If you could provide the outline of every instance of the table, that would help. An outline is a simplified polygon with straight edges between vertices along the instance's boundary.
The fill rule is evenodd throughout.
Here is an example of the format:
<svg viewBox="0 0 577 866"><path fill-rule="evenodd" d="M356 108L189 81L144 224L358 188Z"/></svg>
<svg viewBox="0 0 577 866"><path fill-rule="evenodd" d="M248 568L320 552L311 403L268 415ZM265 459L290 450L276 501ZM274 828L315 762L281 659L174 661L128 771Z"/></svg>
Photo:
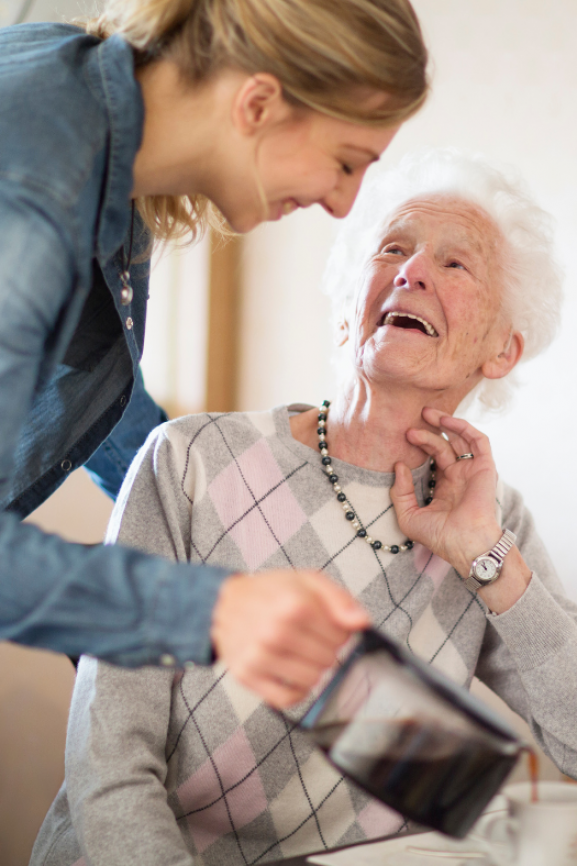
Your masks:
<svg viewBox="0 0 577 866"><path fill-rule="evenodd" d="M473 833L481 826L483 822L494 815L506 812L506 802L503 796L499 794L490 802L485 811L466 839L461 842L425 829L407 833L402 836L384 836L379 839L373 839L353 845L321 851L315 853L325 855L342 851L359 850L359 860L363 859L360 853L364 847L369 847L378 843L385 844L389 839L391 843L391 853L404 849L403 841L410 845L438 848L444 849L453 845L464 844L467 848L476 847L472 837ZM312 866L306 862L309 856L315 856L311 853L297 857L276 861L266 864L266 866ZM379 851L377 859L380 860L387 851ZM366 856L372 862L375 855L368 852Z"/></svg>

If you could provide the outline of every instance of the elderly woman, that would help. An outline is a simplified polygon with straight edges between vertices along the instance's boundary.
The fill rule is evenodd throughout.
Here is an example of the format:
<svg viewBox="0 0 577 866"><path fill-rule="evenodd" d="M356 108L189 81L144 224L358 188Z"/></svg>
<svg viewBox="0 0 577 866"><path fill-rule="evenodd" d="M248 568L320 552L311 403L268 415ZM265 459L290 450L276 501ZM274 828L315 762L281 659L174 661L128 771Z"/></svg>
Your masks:
<svg viewBox="0 0 577 866"><path fill-rule="evenodd" d="M466 688L476 674L527 720L537 741L564 772L577 776L577 697L573 674L577 665L577 610L565 597L520 496L497 479L487 440L465 422L449 417L473 392L490 404L503 398L503 383L524 353L533 354L552 338L560 293L544 214L492 167L450 152L432 153L407 161L397 173L372 181L337 242L327 281L335 291L344 375L332 402L319 409L293 405L266 412L186 417L158 428L133 464L112 519L109 538L181 562L223 562L234 571L306 567L321 569L360 600L374 622ZM280 716L242 686L221 666L188 669L183 675L152 669L129 673L89 658L82 659L70 717L65 782L42 828L32 859L32 866L198 864L253 864L400 831L404 821L335 772L295 725L305 705Z"/></svg>

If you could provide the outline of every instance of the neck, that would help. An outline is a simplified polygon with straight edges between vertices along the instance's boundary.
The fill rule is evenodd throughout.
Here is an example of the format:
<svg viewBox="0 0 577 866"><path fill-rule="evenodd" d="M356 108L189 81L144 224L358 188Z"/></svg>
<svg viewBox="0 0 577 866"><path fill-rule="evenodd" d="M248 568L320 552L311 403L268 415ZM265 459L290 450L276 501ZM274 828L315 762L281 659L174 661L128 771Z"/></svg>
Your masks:
<svg viewBox="0 0 577 866"><path fill-rule="evenodd" d="M392 472L396 463L400 461L412 469L421 465L427 458L425 452L407 442L406 433L410 428L431 429L422 418L422 411L425 406L431 406L452 415L460 400L444 395L424 394L417 389L391 386L385 391L381 388L373 388L362 380L357 380L340 390L330 407L327 423L327 438L330 456L361 467L382 472ZM316 418L318 413L316 409L291 419L291 426L294 437L317 449Z"/></svg>

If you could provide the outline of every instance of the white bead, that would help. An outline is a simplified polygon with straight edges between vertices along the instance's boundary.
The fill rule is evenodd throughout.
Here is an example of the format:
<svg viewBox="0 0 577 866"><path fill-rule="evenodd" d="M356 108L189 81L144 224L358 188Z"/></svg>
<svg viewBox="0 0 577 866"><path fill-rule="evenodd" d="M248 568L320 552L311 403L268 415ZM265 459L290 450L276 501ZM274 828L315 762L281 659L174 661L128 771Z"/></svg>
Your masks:
<svg viewBox="0 0 577 866"><path fill-rule="evenodd" d="M400 545L400 550L402 551L406 551L408 549L406 545Z"/></svg>
<svg viewBox="0 0 577 866"><path fill-rule="evenodd" d="M365 537L365 541L371 546L374 540L370 535L368 535Z"/></svg>
<svg viewBox="0 0 577 866"><path fill-rule="evenodd" d="M323 457L328 456L328 452L327 449L322 449L321 452L320 452Z"/></svg>
<svg viewBox="0 0 577 866"><path fill-rule="evenodd" d="M340 493L342 490L341 486L339 484L335 482L333 485L333 488L336 494Z"/></svg>
<svg viewBox="0 0 577 866"><path fill-rule="evenodd" d="M390 552L391 548L389 545L383 545L383 546L382 550L385 552Z"/></svg>
<svg viewBox="0 0 577 866"><path fill-rule="evenodd" d="M342 507L345 512L351 510L350 504L346 501L342 503Z"/></svg>
<svg viewBox="0 0 577 866"><path fill-rule="evenodd" d="M326 426L326 422L325 420L322 420L318 421L318 426L321 427L321 428Z"/></svg>
<svg viewBox="0 0 577 866"><path fill-rule="evenodd" d="M354 529L358 529L360 528L360 524L358 520L356 520L356 519L352 521L351 524Z"/></svg>
<svg viewBox="0 0 577 866"><path fill-rule="evenodd" d="M329 475L333 473L333 468L330 464L325 466L324 467L325 472Z"/></svg>

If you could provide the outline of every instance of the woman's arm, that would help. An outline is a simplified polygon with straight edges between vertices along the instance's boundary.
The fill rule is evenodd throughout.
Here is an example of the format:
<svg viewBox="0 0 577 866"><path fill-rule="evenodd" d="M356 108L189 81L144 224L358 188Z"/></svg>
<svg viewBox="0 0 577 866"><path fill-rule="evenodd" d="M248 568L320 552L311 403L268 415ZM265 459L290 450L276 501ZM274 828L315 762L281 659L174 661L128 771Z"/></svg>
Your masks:
<svg viewBox="0 0 577 866"><path fill-rule="evenodd" d="M315 576L297 573L271 600L267 582L241 577L232 578L226 569L171 564L162 559L119 547L84 548L45 534L33 526L20 525L15 515L0 511L0 638L78 656L87 652L119 664L134 666L164 661L208 663L212 659L213 641L224 661L237 666L240 676L276 704L299 700L307 686L302 664L294 655L304 651L306 667L329 667L339 646L355 628L362 627L367 618L347 596ZM63 233L67 215L59 211L56 201L50 216L30 202L0 192L0 501L9 499L20 433L34 399L41 367L58 321L73 294L77 268L73 241ZM283 671L296 688L277 682L274 671ZM311 641L299 641L303 623L310 624Z"/></svg>
<svg viewBox="0 0 577 866"><path fill-rule="evenodd" d="M536 741L564 773L577 778L577 647L577 605L567 598L536 530L531 516L518 493L506 488L502 501L504 526L510 527L517 536L517 543L524 559L532 569L532 577L526 592L508 611L499 615L488 615L488 628L475 674L527 721Z"/></svg>
<svg viewBox="0 0 577 866"><path fill-rule="evenodd" d="M191 866L193 859L182 838L173 812L168 804L165 784L167 773L166 750L171 701L172 672L150 668L129 672L84 657L80 663L71 707L66 750L66 787L71 819L80 848L87 862L94 866ZM50 833L50 827L44 827L42 833Z"/></svg>

